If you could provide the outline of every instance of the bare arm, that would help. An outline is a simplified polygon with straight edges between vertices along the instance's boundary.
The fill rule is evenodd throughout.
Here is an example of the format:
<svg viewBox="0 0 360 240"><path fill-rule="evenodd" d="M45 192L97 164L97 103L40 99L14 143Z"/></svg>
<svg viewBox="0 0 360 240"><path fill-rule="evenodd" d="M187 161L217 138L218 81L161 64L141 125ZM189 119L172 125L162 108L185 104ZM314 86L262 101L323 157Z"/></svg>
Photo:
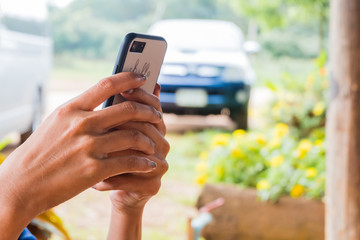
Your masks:
<svg viewBox="0 0 360 240"><path fill-rule="evenodd" d="M122 73L104 79L83 94L63 105L53 112L25 143L16 149L5 161L0 168L0 231L2 240L17 239L21 232L30 221L40 213L69 199L86 189L105 179L125 173L145 173L152 172L154 163L148 157L155 153L155 144L152 139L136 129L120 128L113 131L108 130L132 121L157 124L161 122L161 114L153 107L137 102L130 101L98 111L93 111L96 107L112 95L139 87L144 84L145 80L142 76L129 73ZM112 152L124 153L112 156ZM143 155L131 154L135 151Z"/></svg>
<svg viewBox="0 0 360 240"><path fill-rule="evenodd" d="M109 227L108 240L114 240L112 239L123 240L140 240L142 233L142 221L143 209L129 209L125 210L125 209L120 210L115 207L112 207L111 218L111 222Z"/></svg>

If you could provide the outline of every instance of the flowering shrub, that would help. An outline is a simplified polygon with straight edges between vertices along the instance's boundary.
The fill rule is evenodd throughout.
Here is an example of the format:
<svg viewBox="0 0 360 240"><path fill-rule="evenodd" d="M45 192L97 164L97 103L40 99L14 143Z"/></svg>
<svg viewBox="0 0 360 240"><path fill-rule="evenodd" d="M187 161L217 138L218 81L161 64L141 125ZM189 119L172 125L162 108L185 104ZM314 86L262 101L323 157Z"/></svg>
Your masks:
<svg viewBox="0 0 360 240"><path fill-rule="evenodd" d="M274 98L270 108L269 117L270 115L273 123L282 122L293 128L293 134L296 134L300 137L307 137L314 129L325 126L325 122L327 103L329 81L326 69L324 66L328 56L323 52L315 62L316 66L315 70L308 74L307 79L303 81L287 74L284 74L282 84L281 86L274 86L269 83L268 87L274 91Z"/></svg>
<svg viewBox="0 0 360 240"><path fill-rule="evenodd" d="M258 188L258 195L261 200L275 200L282 195L289 195L295 198L303 196L320 199L324 196L325 174L325 159L324 136L324 129L318 129L311 133L308 138L299 141L291 135L288 125L280 123L273 128L265 133L251 132L246 132L242 130L237 130L231 133L221 133L214 136L209 151L200 153L200 160L197 168L198 174L197 183L202 184L207 182L216 183L221 182L238 184L243 187Z"/></svg>
<svg viewBox="0 0 360 240"><path fill-rule="evenodd" d="M289 195L294 198L305 196L311 198L321 199L324 195L325 183L325 133L324 129L327 103L326 99L327 95L328 81L326 71L324 67L327 57L324 52L316 61L317 69L307 77L306 82L297 80L290 76L286 76L282 87L268 86L276 93L270 109L271 123L274 127L267 130L246 132L242 130L237 130L231 133L221 133L214 136L208 150L200 154L200 161L197 167L198 174L197 183L202 184L207 182L214 183L221 182L238 184L243 187L257 188L259 199L275 201L280 195Z"/></svg>

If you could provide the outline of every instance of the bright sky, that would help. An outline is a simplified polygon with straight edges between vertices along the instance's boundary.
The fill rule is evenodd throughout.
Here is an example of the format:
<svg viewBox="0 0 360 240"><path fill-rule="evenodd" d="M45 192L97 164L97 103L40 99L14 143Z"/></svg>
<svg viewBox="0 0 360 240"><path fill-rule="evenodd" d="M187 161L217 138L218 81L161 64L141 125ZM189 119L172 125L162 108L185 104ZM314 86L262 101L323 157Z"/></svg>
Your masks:
<svg viewBox="0 0 360 240"><path fill-rule="evenodd" d="M64 7L69 4L69 3L73 1L74 0L49 0L49 2L51 2L55 4L60 7Z"/></svg>
<svg viewBox="0 0 360 240"><path fill-rule="evenodd" d="M69 4L72 0L0 0L0 1L1 12L3 12L10 15L20 15L23 17L29 17L33 18L42 19L46 18L48 14L46 7L46 3L49 2L53 3L60 7L64 7Z"/></svg>

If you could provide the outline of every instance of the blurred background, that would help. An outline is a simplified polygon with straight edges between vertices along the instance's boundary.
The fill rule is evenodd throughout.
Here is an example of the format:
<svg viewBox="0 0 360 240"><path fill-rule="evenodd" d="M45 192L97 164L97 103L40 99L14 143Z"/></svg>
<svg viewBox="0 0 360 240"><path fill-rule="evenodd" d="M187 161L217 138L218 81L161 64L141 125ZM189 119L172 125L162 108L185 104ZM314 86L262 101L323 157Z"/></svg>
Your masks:
<svg viewBox="0 0 360 240"><path fill-rule="evenodd" d="M168 50L159 80L162 85L161 99L168 131L167 138L172 146L168 158L170 170L164 177L161 192L149 202L144 215L144 239L164 240L189 239L189 219L200 215L195 205L206 184L217 186L236 185L238 189L256 189L256 201L278 202L283 196L295 199L312 199L322 204L325 182L325 122L328 82L327 64L329 0L251 0L247 1L229 0L63 0L0 0L0 136L3 140L0 148L4 148L2 158L28 137L46 116L58 106L72 98L111 73L122 38L129 32L147 33L164 36L168 42ZM47 215L48 220L61 230L63 226L73 239L103 239L106 235L110 209L107 193L99 193L93 190L88 190L77 197L55 208L56 215ZM216 228L216 223L218 215L214 214L211 228ZM62 239L55 232L50 239ZM210 232L205 239L229 239L211 237ZM296 239L277 237L273 239Z"/></svg>

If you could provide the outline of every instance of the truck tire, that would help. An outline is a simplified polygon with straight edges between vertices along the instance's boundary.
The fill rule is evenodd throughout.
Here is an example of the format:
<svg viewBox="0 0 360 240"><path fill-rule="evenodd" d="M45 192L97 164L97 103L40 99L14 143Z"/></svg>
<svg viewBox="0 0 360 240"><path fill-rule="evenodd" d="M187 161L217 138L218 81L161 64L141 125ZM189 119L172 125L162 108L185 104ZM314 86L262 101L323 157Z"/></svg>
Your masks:
<svg viewBox="0 0 360 240"><path fill-rule="evenodd" d="M230 118L235 122L237 130L238 129L242 129L247 130L248 126L248 113L247 109L243 110L230 110Z"/></svg>

